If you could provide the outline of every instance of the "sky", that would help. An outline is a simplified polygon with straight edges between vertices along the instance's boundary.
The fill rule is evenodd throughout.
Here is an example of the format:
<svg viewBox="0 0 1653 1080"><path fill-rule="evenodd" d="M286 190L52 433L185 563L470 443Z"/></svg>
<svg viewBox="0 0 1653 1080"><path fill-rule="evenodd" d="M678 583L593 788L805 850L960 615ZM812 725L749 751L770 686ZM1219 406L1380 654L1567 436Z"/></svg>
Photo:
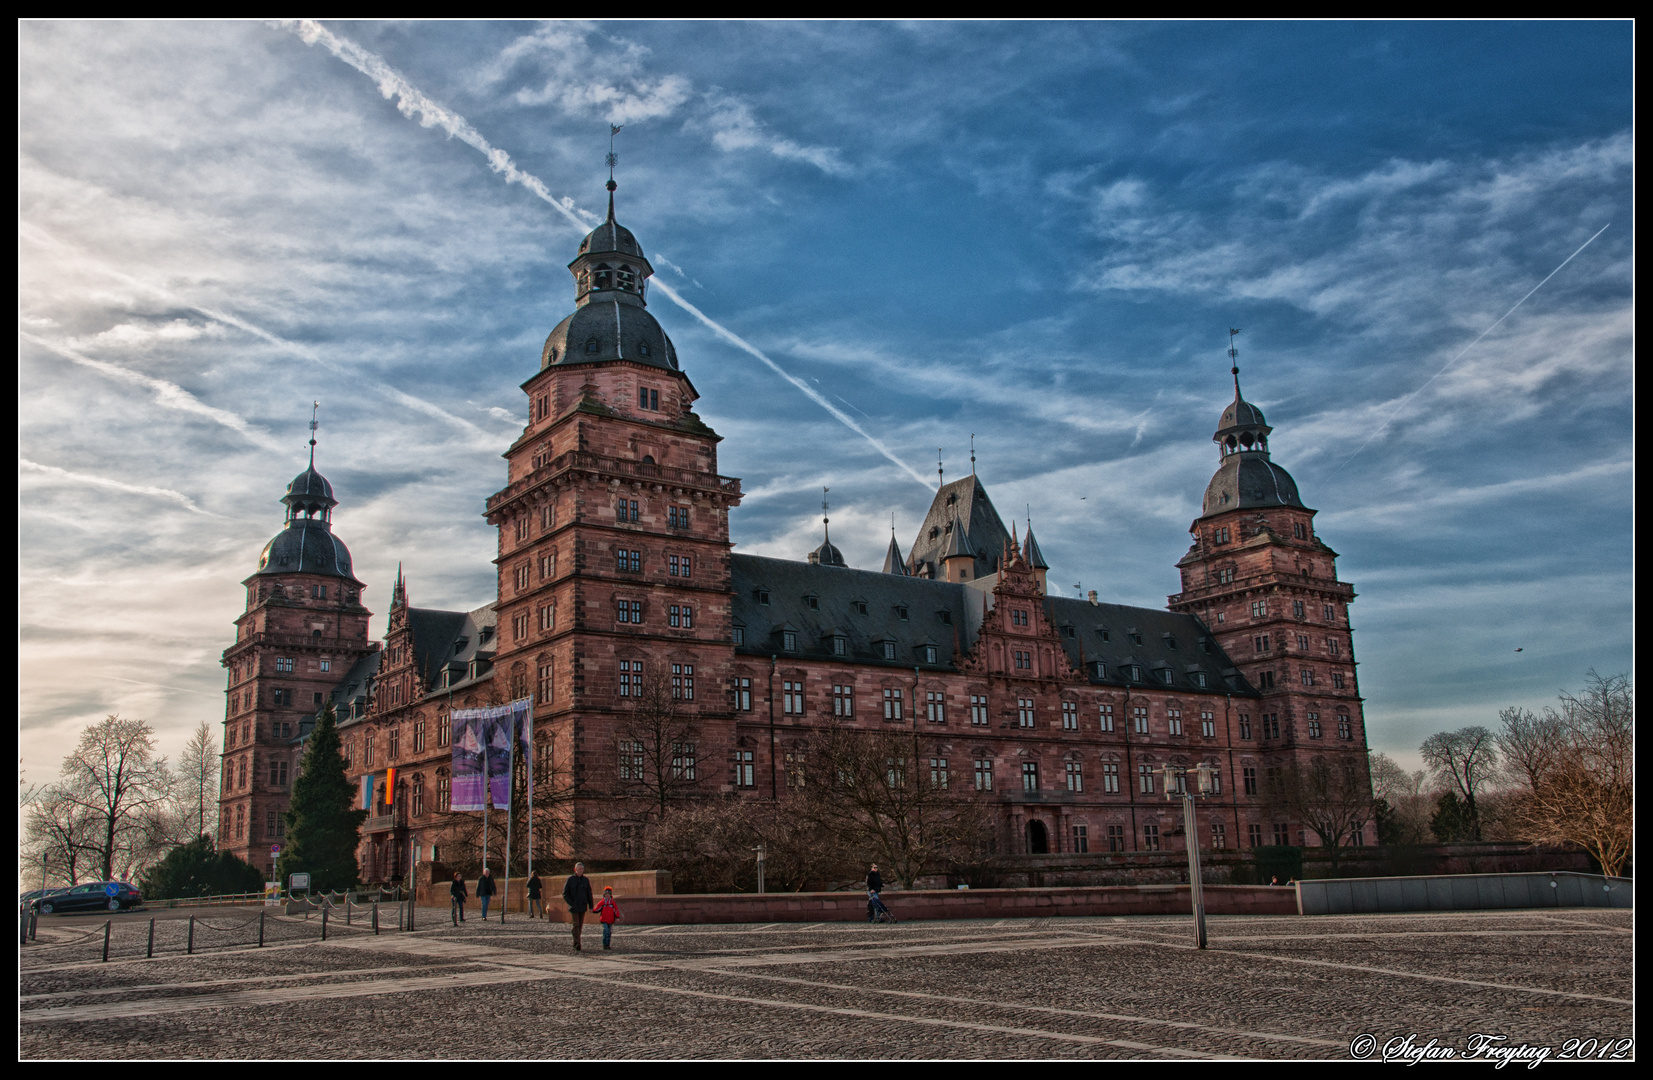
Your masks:
<svg viewBox="0 0 1653 1080"><path fill-rule="evenodd" d="M1371 747L1414 765L1424 736L1547 703L1586 676L1632 668L1633 34L1628 22L1414 23L192 23L28 22L19 25L19 507L20 759L30 782L50 780L81 727L111 712L148 720L174 758L197 722L222 720L225 649L261 547L281 528L280 495L304 465L312 401L321 402L317 462L341 501L335 516L381 633L398 562L416 606L467 609L493 600L495 536L480 515L528 411L520 386L574 295L566 266L603 199L610 124L620 124L617 211L657 268L649 305L670 335L745 499L730 521L737 551L798 559L819 542L821 487L830 487L832 537L852 566L880 567L892 521L906 551L942 468L962 476L974 437L978 473L1003 515L1033 522L1057 592L1094 589L1107 601L1163 607L1218 454L1209 438L1232 392L1225 349L1235 327L1245 395L1268 415L1274 460L1290 471L1357 595L1351 618Z"/></svg>

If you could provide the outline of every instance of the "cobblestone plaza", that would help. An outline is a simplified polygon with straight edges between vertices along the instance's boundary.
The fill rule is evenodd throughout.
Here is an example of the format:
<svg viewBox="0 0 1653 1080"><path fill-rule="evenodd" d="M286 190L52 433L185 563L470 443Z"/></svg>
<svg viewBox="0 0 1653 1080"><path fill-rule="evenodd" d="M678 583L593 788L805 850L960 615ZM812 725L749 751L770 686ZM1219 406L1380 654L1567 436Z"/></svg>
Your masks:
<svg viewBox="0 0 1653 1080"><path fill-rule="evenodd" d="M612 952L591 931L585 953L572 953L566 925L521 920L449 927L446 913L423 909L413 934L333 923L323 943L316 919L268 918L265 948L249 948L245 915L217 915L196 924L195 954L184 955L183 920L157 921L153 959L145 959L148 918L115 923L105 964L101 920L48 919L20 959L20 1054L24 1059L263 1058L530 1058L1347 1058L1358 1036L1398 1039L1462 1048L1475 1033L1561 1049L1570 1039L1627 1040L1633 1029L1632 911L1564 910L1454 914L1212 918L1208 952L1193 950L1188 918L1151 917L844 924L619 927Z"/></svg>

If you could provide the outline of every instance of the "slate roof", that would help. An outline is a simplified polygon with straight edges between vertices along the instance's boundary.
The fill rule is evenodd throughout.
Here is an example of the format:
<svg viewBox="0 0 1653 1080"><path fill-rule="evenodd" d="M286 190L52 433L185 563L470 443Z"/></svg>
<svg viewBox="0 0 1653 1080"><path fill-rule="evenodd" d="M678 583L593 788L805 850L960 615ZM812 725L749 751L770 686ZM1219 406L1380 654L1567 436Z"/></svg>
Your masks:
<svg viewBox="0 0 1653 1080"><path fill-rule="evenodd" d="M1287 471L1270 460L1267 451L1241 451L1227 455L1210 481L1203 500L1202 517L1233 510L1282 506L1303 508L1295 482Z"/></svg>
<svg viewBox="0 0 1653 1080"><path fill-rule="evenodd" d="M975 560L970 577L980 578L997 572L1000 555L1010 540L1009 533L984 489L975 476L971 476L944 485L938 490L910 551L907 563L910 572L940 575L943 571L940 561L952 539L951 532L955 519L963 523Z"/></svg>
<svg viewBox="0 0 1653 1080"><path fill-rule="evenodd" d="M1049 568L1035 539L1030 525L1023 544L1022 552L1029 566L1035 569L1049 569Z"/></svg>
<svg viewBox="0 0 1653 1080"><path fill-rule="evenodd" d="M975 621L970 618L970 596L957 584L903 576L734 553L731 557L733 621L744 630L744 644L735 647L737 655L831 659L893 668L939 670L953 670L955 628L966 650L973 644L979 620L979 599ZM797 649L783 651L782 628L796 632ZM845 637L846 654L834 654L830 630ZM938 652L935 664L923 662L923 646L933 645ZM893 642L894 659L885 659L883 643ZM759 592L767 593L768 604L760 602Z"/></svg>
<svg viewBox="0 0 1653 1080"><path fill-rule="evenodd" d="M445 638L440 635L434 618L429 635L428 669L421 661L421 672L429 672L425 686L430 693L462 689L488 679L497 650L497 613L490 603L466 613L428 611L427 615L446 617L439 626L447 631ZM416 645L415 656L418 661L419 653ZM410 609L411 616L417 609Z"/></svg>
<svg viewBox="0 0 1653 1080"><path fill-rule="evenodd" d="M612 299L591 299L560 322L549 335L542 349L541 368L626 360L672 372L679 370L674 346L656 319L629 294L618 294ZM588 351L591 342L596 342L596 351Z"/></svg>
<svg viewBox="0 0 1653 1080"><path fill-rule="evenodd" d="M894 574L900 576L906 576L908 572L893 530L890 543L886 553L883 572L887 574Z"/></svg>
<svg viewBox="0 0 1653 1080"><path fill-rule="evenodd" d="M1165 688L1188 691L1227 692L1252 696L1256 694L1202 622L1196 616L1155 609L1105 603L1093 604L1085 599L1046 596L1043 606L1072 662L1086 672L1091 684ZM1140 667L1143 678L1135 682L1129 678L1129 666ZM1206 685L1201 688L1197 675L1204 673Z"/></svg>
<svg viewBox="0 0 1653 1080"><path fill-rule="evenodd" d="M342 723L364 712L379 668L383 653L383 649L377 649L358 659L331 692L330 697L338 722ZM306 734L313 727L314 717L301 724L301 734Z"/></svg>
<svg viewBox="0 0 1653 1080"><path fill-rule="evenodd" d="M325 521L319 518L295 518L264 547L259 559L258 567L253 576L263 576L298 573L317 574L345 579L359 586L364 584L354 577L351 556L346 546L333 534Z"/></svg>

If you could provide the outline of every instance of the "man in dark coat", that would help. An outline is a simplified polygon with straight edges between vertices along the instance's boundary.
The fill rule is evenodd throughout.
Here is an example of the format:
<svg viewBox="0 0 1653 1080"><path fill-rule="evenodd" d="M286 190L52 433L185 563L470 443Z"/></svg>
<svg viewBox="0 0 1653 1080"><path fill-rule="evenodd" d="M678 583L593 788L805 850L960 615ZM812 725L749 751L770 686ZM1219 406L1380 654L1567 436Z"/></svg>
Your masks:
<svg viewBox="0 0 1653 1080"><path fill-rule="evenodd" d="M526 892L529 903L529 918L545 917L545 913L541 898L542 894L542 881L535 871L526 882Z"/></svg>
<svg viewBox="0 0 1653 1080"><path fill-rule="evenodd" d="M872 898L882 891L882 880L876 864L872 864L865 880L869 896L867 908L868 921L873 922L876 917L876 906Z"/></svg>
<svg viewBox="0 0 1653 1080"><path fill-rule="evenodd" d="M467 887L461 874L456 872L450 887L450 893L452 900L452 919L454 927L464 920L464 904L469 895Z"/></svg>
<svg viewBox="0 0 1653 1080"><path fill-rule="evenodd" d="M481 919L486 922L490 902L497 889L489 868L484 867L482 874L478 881L476 893L481 905Z"/></svg>
<svg viewBox="0 0 1653 1080"><path fill-rule="evenodd" d="M563 891L563 899L569 910L574 947L576 951L581 951L581 939L584 919L587 912L592 910L593 896L589 880L585 875L583 863L576 863L572 874L567 878Z"/></svg>

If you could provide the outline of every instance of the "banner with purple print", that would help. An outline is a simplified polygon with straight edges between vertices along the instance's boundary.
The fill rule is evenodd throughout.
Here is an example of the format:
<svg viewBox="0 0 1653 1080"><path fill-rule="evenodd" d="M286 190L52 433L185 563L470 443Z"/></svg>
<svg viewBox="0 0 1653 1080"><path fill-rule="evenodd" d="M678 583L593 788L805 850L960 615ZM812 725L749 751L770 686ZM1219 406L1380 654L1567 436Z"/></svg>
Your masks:
<svg viewBox="0 0 1653 1080"><path fill-rule="evenodd" d="M472 811L484 809L483 713L489 710L455 710L451 717L451 744L452 748L450 808L455 811Z"/></svg>
<svg viewBox="0 0 1653 1080"><path fill-rule="evenodd" d="M529 727L530 701L522 700L502 706L456 711L452 714L452 745L453 749L451 803L452 810L482 810L485 800L495 808L504 808L509 805L512 788L512 752L518 733Z"/></svg>

